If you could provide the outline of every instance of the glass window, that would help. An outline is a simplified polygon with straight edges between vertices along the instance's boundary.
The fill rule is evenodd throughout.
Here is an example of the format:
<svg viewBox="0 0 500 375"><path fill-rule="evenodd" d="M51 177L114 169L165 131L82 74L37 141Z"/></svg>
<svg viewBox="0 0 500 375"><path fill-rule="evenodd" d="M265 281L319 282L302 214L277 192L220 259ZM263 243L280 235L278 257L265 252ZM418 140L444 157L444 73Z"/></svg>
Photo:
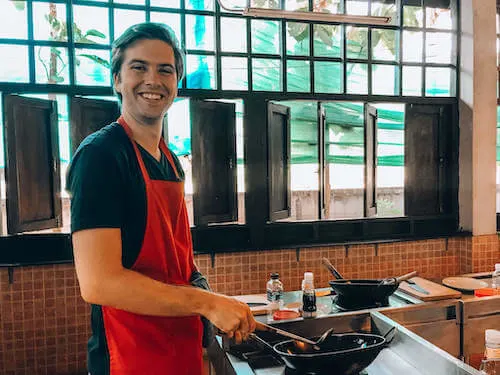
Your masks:
<svg viewBox="0 0 500 375"><path fill-rule="evenodd" d="M150 0L150 5L153 7L176 8L177 9L181 8L180 7L180 0Z"/></svg>
<svg viewBox="0 0 500 375"><path fill-rule="evenodd" d="M222 89L227 90L248 90L248 74L247 59L238 57L222 57L221 59L222 83Z"/></svg>
<svg viewBox="0 0 500 375"><path fill-rule="evenodd" d="M360 59L368 59L368 28L354 27L346 27L347 53L347 58Z"/></svg>
<svg viewBox="0 0 500 375"><path fill-rule="evenodd" d="M317 0L313 0L313 11L320 12L326 12L334 14L339 14L343 13L343 2L341 1L331 1Z"/></svg>
<svg viewBox="0 0 500 375"><path fill-rule="evenodd" d="M33 26L34 38L39 40L67 41L66 22L66 4L45 3L35 2L33 4L33 20L34 18Z"/></svg>
<svg viewBox="0 0 500 375"><path fill-rule="evenodd" d="M224 52L247 52L247 35L246 20L241 18L229 18L221 17L221 50Z"/></svg>
<svg viewBox="0 0 500 375"><path fill-rule="evenodd" d="M372 59L376 60L393 61L399 61L399 32L394 30L372 29Z"/></svg>
<svg viewBox="0 0 500 375"><path fill-rule="evenodd" d="M281 50L281 31L280 22L277 21L251 20L251 29L252 51L253 53L276 54L280 54Z"/></svg>
<svg viewBox="0 0 500 375"><path fill-rule="evenodd" d="M213 51L214 49L214 17L210 16L194 15L185 15L186 23L186 45L187 49Z"/></svg>
<svg viewBox="0 0 500 375"><path fill-rule="evenodd" d="M399 71L398 66L390 65L372 64L372 93L375 95L399 95Z"/></svg>
<svg viewBox="0 0 500 375"><path fill-rule="evenodd" d="M314 91L317 93L341 93L343 90L343 64L335 62L316 61L314 64Z"/></svg>
<svg viewBox="0 0 500 375"><path fill-rule="evenodd" d="M111 86L111 76L109 67L110 65L110 50L80 49L75 49L76 73L76 84L80 85L103 86Z"/></svg>
<svg viewBox="0 0 500 375"><path fill-rule="evenodd" d="M396 5L396 0L375 0L371 2L371 16L378 16L391 17L389 24L394 25L399 25L399 15L398 8Z"/></svg>
<svg viewBox="0 0 500 375"><path fill-rule="evenodd" d="M0 56L7 56L10 58L4 58L0 59L0 82L10 82L25 83L29 82L28 46L0 44Z"/></svg>
<svg viewBox="0 0 500 375"><path fill-rule="evenodd" d="M4 38L27 39L27 7L25 2L17 1L4 1L0 7L0 38Z"/></svg>
<svg viewBox="0 0 500 375"><path fill-rule="evenodd" d="M181 32L180 19L180 15L175 13L159 12L150 12L150 18L151 22L155 22L164 24L171 28L175 34L177 39L181 41Z"/></svg>
<svg viewBox="0 0 500 375"><path fill-rule="evenodd" d="M119 37L126 29L133 25L140 23L145 22L146 16L144 11L140 11L125 9L114 9L114 35L115 39Z"/></svg>
<svg viewBox="0 0 500 375"><path fill-rule="evenodd" d="M454 53L454 49L453 36L451 33L433 32L426 32L426 62L431 63L438 63L449 64L453 63L455 58Z"/></svg>
<svg viewBox="0 0 500 375"><path fill-rule="evenodd" d="M426 77L425 81L426 85L425 96L454 96L455 94L454 89L456 80L456 76L455 69L435 67L427 67L425 71Z"/></svg>
<svg viewBox="0 0 500 375"><path fill-rule="evenodd" d="M338 25L325 25L313 25L314 35L314 55L321 57L335 57L340 58L342 54L342 26Z"/></svg>
<svg viewBox="0 0 500 375"><path fill-rule="evenodd" d="M35 46L36 77L36 83L47 84L45 83L56 84L69 84L68 53L68 48L43 46Z"/></svg>
<svg viewBox="0 0 500 375"><path fill-rule="evenodd" d="M423 58L423 33L419 32L403 31L403 62L422 62Z"/></svg>
<svg viewBox="0 0 500 375"><path fill-rule="evenodd" d="M215 63L215 56L197 55L187 55L186 60L186 87L192 89L216 89Z"/></svg>
<svg viewBox="0 0 500 375"><path fill-rule="evenodd" d="M368 64L352 63L348 63L346 67L347 79L347 93L354 94L368 94L368 72L367 74Z"/></svg>
<svg viewBox="0 0 500 375"><path fill-rule="evenodd" d="M73 5L73 19L74 17L73 34L74 42L79 43L94 43L109 44L110 40L109 35L109 25L108 8L87 6Z"/></svg>
<svg viewBox="0 0 500 375"><path fill-rule="evenodd" d="M286 50L288 55L308 56L310 53L309 42L310 44L310 29L309 24L305 23L300 23L288 22L286 25Z"/></svg>
<svg viewBox="0 0 500 375"><path fill-rule="evenodd" d="M310 62L301 60L287 60L287 91L292 92L310 92Z"/></svg>
<svg viewBox="0 0 500 375"><path fill-rule="evenodd" d="M130 5L140 5L144 6L145 4L145 0L113 0L114 3L118 3Z"/></svg>
<svg viewBox="0 0 500 375"><path fill-rule="evenodd" d="M403 66L402 77L402 92L404 96L422 96L422 67L418 66Z"/></svg>
<svg viewBox="0 0 500 375"><path fill-rule="evenodd" d="M426 28L444 29L451 30L453 25L452 20L451 10L449 9L434 8L430 7L426 7Z"/></svg>
<svg viewBox="0 0 500 375"><path fill-rule="evenodd" d="M410 27L417 27L422 28L423 26L423 10L421 6L413 6L405 5L403 9L403 26Z"/></svg>
<svg viewBox="0 0 500 375"><path fill-rule="evenodd" d="M209 11L213 11L214 9L214 0L185 0L185 5L186 9L193 10Z"/></svg>
<svg viewBox="0 0 500 375"><path fill-rule="evenodd" d="M295 10L304 11L308 11L309 9L309 1L307 0L284 0L285 6L284 4L284 8L287 10L297 11Z"/></svg>
<svg viewBox="0 0 500 375"><path fill-rule="evenodd" d="M252 77L253 81L252 88L255 91L282 91L282 72L281 61L278 59L264 59L254 58L252 61Z"/></svg>
<svg viewBox="0 0 500 375"><path fill-rule="evenodd" d="M368 15L368 13L369 7L368 9L369 2L365 0L346 0L346 14L355 15Z"/></svg>

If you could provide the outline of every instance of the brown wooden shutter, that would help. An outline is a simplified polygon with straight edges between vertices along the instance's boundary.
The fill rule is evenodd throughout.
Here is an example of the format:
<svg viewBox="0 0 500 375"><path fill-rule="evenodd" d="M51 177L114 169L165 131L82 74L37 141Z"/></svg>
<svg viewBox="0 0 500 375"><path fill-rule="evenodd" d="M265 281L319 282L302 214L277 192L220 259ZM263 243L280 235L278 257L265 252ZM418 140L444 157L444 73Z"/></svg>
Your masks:
<svg viewBox="0 0 500 375"><path fill-rule="evenodd" d="M238 214L237 195L236 135L236 125L235 104L211 101L190 100L191 124L192 169L193 181L193 202L194 224L198 226L212 223L237 221Z"/></svg>
<svg viewBox="0 0 500 375"><path fill-rule="evenodd" d="M60 193L60 166L58 140L58 117L56 101L23 97L15 95L4 95L6 170L7 224L9 234L53 228L62 226L62 213Z"/></svg>
<svg viewBox="0 0 500 375"><path fill-rule="evenodd" d="M290 154L290 108L270 102L268 105L268 183L269 205L269 220L274 221L290 217L291 211L291 199Z"/></svg>
<svg viewBox="0 0 500 375"><path fill-rule="evenodd" d="M447 210L449 205L446 200L447 175L449 171L446 167L449 144L446 133L447 129L446 123L450 121L450 113L447 107L436 105L407 105L405 113L405 212L407 216L433 215L443 213Z"/></svg>
<svg viewBox="0 0 500 375"><path fill-rule="evenodd" d="M364 193L364 217L371 217L377 214L376 192L377 152L377 112L376 108L365 103L364 108L364 140L365 144L364 163L365 164L364 173L365 190Z"/></svg>
<svg viewBox="0 0 500 375"><path fill-rule="evenodd" d="M120 114L119 104L114 101L92 99L80 97L73 97L71 100L71 114L70 133L71 155L74 155L74 153L80 144L88 135L117 120Z"/></svg>

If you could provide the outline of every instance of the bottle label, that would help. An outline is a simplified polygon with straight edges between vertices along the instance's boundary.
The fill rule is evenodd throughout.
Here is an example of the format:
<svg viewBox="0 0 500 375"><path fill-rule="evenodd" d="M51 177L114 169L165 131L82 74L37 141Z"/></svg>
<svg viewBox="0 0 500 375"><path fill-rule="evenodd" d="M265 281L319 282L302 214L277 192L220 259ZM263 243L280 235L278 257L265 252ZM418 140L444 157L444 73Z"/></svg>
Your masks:
<svg viewBox="0 0 500 375"><path fill-rule="evenodd" d="M315 312L316 310L316 296L314 293L308 294L310 293L304 293L303 296L303 311L306 312Z"/></svg>
<svg viewBox="0 0 500 375"><path fill-rule="evenodd" d="M267 290L267 300L271 302L276 302L282 299L282 293L278 291Z"/></svg>

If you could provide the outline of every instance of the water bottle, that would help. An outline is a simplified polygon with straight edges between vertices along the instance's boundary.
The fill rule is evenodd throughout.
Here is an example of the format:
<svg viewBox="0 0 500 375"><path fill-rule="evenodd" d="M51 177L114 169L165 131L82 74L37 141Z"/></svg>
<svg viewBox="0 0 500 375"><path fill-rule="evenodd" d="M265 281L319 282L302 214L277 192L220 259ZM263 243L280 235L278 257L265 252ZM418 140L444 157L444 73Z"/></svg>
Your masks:
<svg viewBox="0 0 500 375"><path fill-rule="evenodd" d="M314 277L312 272L304 272L304 280L302 281L303 303L302 309L304 318L310 318L316 316L316 298L314 284Z"/></svg>
<svg viewBox="0 0 500 375"><path fill-rule="evenodd" d="M266 285L267 299L269 301L268 310L268 321L273 320L273 316L275 311L282 309L283 305L283 296L284 288L282 283L279 279L279 273L271 273L271 277L269 281L268 281Z"/></svg>
<svg viewBox="0 0 500 375"><path fill-rule="evenodd" d="M495 264L495 270L492 275L492 288L496 289L500 289L500 263L496 263L498 264Z"/></svg>

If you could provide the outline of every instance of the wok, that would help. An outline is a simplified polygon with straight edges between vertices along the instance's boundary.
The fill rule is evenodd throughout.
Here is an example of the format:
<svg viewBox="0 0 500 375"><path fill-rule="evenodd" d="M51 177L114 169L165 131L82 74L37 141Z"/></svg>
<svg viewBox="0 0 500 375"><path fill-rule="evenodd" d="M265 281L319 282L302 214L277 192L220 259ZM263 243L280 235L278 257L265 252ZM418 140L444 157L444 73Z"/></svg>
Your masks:
<svg viewBox="0 0 500 375"><path fill-rule="evenodd" d="M337 303L343 307L348 308L360 308L378 306L384 306L388 304L388 297L396 291L402 281L409 279L417 275L416 271L396 278L388 279L360 279L346 280L348 279L328 281L330 286L338 296Z"/></svg>
<svg viewBox="0 0 500 375"><path fill-rule="evenodd" d="M395 332L395 326L383 336L374 334L356 333L332 334L322 343L320 351L306 352L302 352L293 340L284 341L272 346L264 340L256 335L251 336L277 354L283 359L287 367L300 373L334 373L337 375L356 375L372 363L381 351L383 349L388 346L394 337L394 334L388 341L387 337L393 332Z"/></svg>

